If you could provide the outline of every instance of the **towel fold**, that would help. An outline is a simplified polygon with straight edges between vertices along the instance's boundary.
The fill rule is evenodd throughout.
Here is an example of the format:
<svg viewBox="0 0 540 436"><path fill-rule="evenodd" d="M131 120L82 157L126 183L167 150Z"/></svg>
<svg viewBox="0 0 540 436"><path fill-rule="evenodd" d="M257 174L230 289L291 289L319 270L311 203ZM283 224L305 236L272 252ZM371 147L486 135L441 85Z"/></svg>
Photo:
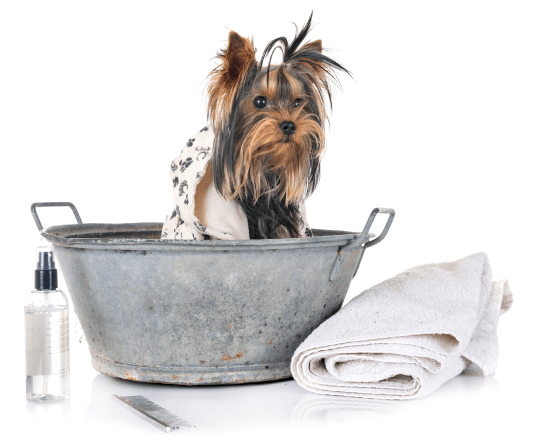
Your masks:
<svg viewBox="0 0 540 436"><path fill-rule="evenodd" d="M427 395L452 378L466 370L485 376L493 374L497 366L498 354L497 326L500 315L512 306L512 294L506 280L492 282L492 274L487 256L482 252L454 262L424 265L409 269L398 275L373 287L353 299L336 314L318 327L297 349L291 363L292 374L299 384L307 390L321 394L350 396L374 399L408 399Z"/></svg>

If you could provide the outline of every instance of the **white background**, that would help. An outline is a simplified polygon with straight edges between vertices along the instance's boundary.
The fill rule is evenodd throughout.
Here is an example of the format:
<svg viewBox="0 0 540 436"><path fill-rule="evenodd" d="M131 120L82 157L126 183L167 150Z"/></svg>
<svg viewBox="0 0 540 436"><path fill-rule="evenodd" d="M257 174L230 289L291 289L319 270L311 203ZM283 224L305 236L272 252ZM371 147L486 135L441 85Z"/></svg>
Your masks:
<svg viewBox="0 0 540 436"><path fill-rule="evenodd" d="M540 289L538 283L539 254L538 150L540 143L540 9L537 1L344 1L308 2L55 1L4 1L0 3L0 142L2 153L2 337L1 406L3 427L13 423L23 434L159 434L157 430L110 401L110 394L144 394L197 426L193 434L357 434L370 431L379 434L487 434L505 430L524 435L538 431L537 374ZM29 211L31 202L70 201L76 204L84 222L161 222L172 205L169 164L190 136L205 125L204 82L216 51L224 46L229 29L254 38L259 54L271 38L294 35L293 21L301 26L313 8L316 27L311 35L332 50L332 55L354 73L354 80L342 76L342 91L337 91L320 186L307 204L309 222L313 228L360 230L373 206L394 207L398 213L385 242L368 250L346 300L381 281L417 264L454 260L482 250L490 257L495 279L507 278L514 292L515 306L500 322L500 365L494 378L458 377L427 398L405 402L344 401L308 394L292 380L270 384L207 388L144 385L101 376L90 367L89 353L75 315L71 314L72 399L49 407L27 404L24 397L23 300L33 287L34 249L41 241ZM75 221L68 210L39 212L45 226Z"/></svg>

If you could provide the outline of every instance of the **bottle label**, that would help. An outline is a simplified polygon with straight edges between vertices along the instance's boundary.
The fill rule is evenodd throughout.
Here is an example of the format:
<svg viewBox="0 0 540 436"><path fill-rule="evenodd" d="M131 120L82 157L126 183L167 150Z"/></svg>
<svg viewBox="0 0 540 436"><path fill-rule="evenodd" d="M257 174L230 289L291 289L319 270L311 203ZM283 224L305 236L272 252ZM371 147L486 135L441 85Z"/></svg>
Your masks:
<svg viewBox="0 0 540 436"><path fill-rule="evenodd" d="M61 376L69 374L69 311L68 308L50 312L25 312L26 336L26 348L27 376L48 375L57 375Z"/></svg>

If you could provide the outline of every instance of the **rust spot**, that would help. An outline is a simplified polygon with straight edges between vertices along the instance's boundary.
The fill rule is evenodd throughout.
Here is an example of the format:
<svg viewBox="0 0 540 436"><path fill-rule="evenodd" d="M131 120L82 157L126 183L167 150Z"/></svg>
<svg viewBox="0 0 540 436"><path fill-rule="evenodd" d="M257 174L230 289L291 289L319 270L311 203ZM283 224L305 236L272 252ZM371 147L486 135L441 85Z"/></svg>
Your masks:
<svg viewBox="0 0 540 436"><path fill-rule="evenodd" d="M269 344L272 344L272 340L271 341L270 339Z"/></svg>
<svg viewBox="0 0 540 436"><path fill-rule="evenodd" d="M129 372L126 372L126 377L128 380L137 381L138 381L138 379L130 375Z"/></svg>
<svg viewBox="0 0 540 436"><path fill-rule="evenodd" d="M235 356L231 356L233 357L227 355L223 355L222 360L227 361L236 358L240 358L242 357L242 353L240 350Z"/></svg>
<svg viewBox="0 0 540 436"><path fill-rule="evenodd" d="M201 382L203 379L204 378L201 378L197 381Z"/></svg>
<svg viewBox="0 0 540 436"><path fill-rule="evenodd" d="M232 323L228 325L228 328L231 328L232 327Z"/></svg>
<svg viewBox="0 0 540 436"><path fill-rule="evenodd" d="M173 379L177 380L179 378L177 376L173 376Z"/></svg>

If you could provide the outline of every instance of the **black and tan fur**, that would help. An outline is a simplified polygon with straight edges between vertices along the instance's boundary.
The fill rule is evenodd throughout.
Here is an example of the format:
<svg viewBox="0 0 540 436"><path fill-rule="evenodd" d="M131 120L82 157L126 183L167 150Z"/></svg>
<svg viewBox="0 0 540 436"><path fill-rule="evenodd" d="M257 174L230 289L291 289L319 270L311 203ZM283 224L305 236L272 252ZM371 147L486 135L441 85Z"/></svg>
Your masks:
<svg viewBox="0 0 540 436"><path fill-rule="evenodd" d="M337 82L335 71L349 72L341 65L324 54L321 40L304 43L311 26L311 17L290 43L285 37L276 38L267 45L257 63L253 41L230 31L227 48L218 54L221 64L210 73L208 89L208 116L215 129L213 168L215 188L225 198L239 202L247 217L251 239L284 237L298 237L299 220L298 205L315 190L320 178L320 161L325 145L324 126L328 117L326 105L332 106L330 82ZM278 65L270 64L276 48L282 50L282 62ZM255 99L264 97L268 105L263 108L255 108Z"/></svg>

